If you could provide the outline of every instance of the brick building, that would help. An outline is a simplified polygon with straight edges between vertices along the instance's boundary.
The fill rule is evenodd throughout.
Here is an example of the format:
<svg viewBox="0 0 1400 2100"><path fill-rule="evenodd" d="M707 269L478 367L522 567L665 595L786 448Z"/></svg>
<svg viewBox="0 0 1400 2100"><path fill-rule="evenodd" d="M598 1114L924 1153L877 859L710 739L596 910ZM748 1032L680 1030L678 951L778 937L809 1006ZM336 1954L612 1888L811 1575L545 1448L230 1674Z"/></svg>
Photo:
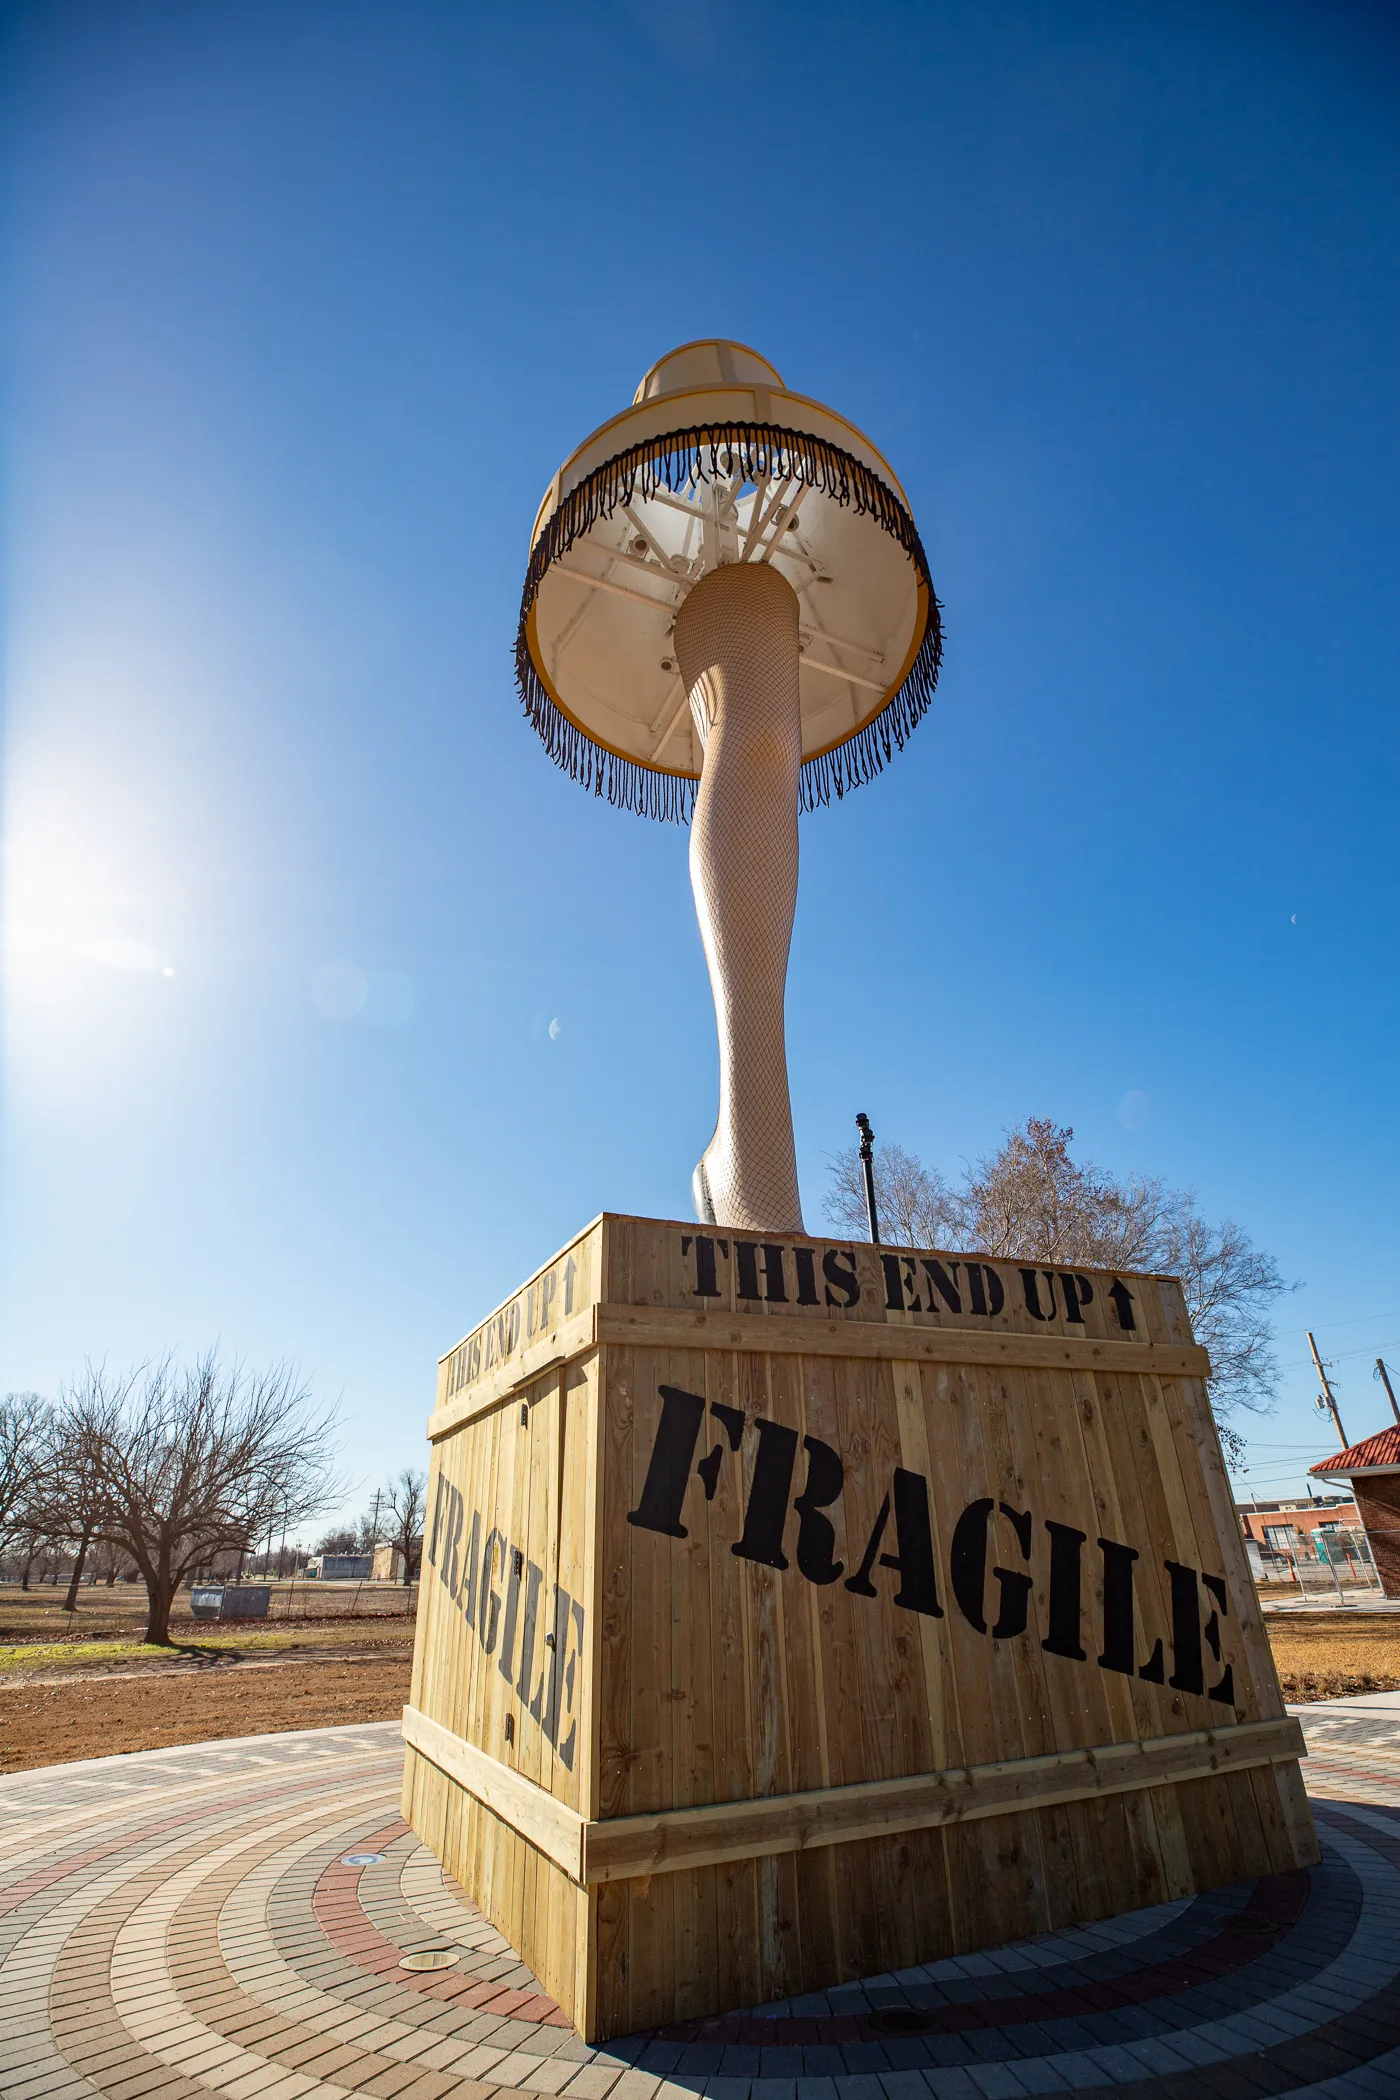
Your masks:
<svg viewBox="0 0 1400 2100"><path fill-rule="evenodd" d="M1354 1499L1342 1493L1310 1498L1238 1502L1236 1507L1244 1537L1257 1543L1265 1552L1292 1553L1301 1545L1313 1547L1318 1536L1360 1528L1361 1521Z"/></svg>
<svg viewBox="0 0 1400 2100"><path fill-rule="evenodd" d="M1400 1598L1400 1426L1391 1426L1310 1467L1310 1474L1330 1484L1349 1479L1386 1598Z"/></svg>

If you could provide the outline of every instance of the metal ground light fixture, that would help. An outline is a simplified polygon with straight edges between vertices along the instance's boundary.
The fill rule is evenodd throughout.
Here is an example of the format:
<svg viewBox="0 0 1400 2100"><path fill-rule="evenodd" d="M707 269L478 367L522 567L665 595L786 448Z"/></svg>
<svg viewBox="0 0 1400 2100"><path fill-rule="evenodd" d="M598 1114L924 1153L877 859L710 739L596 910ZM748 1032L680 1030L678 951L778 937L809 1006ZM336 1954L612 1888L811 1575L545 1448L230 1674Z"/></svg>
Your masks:
<svg viewBox="0 0 1400 2100"><path fill-rule="evenodd" d="M784 994L798 879L797 813L870 780L902 745L929 705L942 656L939 608L907 499L890 465L864 434L828 407L788 391L776 369L751 348L710 339L676 349L646 373L629 408L588 437L555 474L535 521L517 639L517 675L524 707L553 759L599 796L646 815L691 822L690 871L718 1020L720 1095L716 1128L692 1176L699 1219L737 1229L802 1232L786 1060Z"/></svg>

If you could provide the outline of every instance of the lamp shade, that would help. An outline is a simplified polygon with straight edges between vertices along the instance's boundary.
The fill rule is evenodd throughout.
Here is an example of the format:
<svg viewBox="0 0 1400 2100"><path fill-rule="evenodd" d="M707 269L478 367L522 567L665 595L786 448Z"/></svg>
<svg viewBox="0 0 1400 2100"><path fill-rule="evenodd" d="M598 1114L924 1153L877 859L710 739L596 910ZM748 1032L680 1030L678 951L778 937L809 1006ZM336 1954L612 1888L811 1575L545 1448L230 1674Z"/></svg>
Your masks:
<svg viewBox="0 0 1400 2100"><path fill-rule="evenodd" d="M704 754L675 651L675 617L700 577L731 563L771 564L798 594L803 807L826 801L878 773L926 711L937 679L942 642L938 603L906 496L889 464L867 437L831 409L787 390L775 368L751 348L719 339L685 345L648 370L631 405L588 437L555 474L536 517L517 640L517 677L525 710L555 761L601 796L650 816L688 818Z"/></svg>

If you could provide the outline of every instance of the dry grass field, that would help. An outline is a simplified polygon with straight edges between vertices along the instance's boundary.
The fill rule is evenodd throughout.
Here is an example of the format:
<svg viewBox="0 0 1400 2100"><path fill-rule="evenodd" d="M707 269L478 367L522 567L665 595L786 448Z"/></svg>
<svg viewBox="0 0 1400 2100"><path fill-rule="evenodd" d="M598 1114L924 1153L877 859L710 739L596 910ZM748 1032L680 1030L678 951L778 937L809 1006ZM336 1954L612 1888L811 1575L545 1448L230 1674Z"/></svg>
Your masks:
<svg viewBox="0 0 1400 2100"><path fill-rule="evenodd" d="M306 1599L306 1584L274 1597L272 1618L245 1627L193 1621L186 1610L171 1626L176 1646L167 1652L142 1646L144 1593L132 1588L86 1590L72 1619L61 1611L62 1592L0 1588L0 1772L230 1736L395 1718L408 1698L415 1596L380 1585L372 1596L328 1588ZM1287 1699L1309 1701L1369 1690L1400 1689L1400 1616L1352 1612L1267 1613L1266 1621Z"/></svg>
<svg viewBox="0 0 1400 2100"><path fill-rule="evenodd" d="M1371 1691L1400 1689L1400 1614L1326 1611L1269 1614L1266 1607L1266 1624L1285 1695L1290 1701L1305 1702Z"/></svg>
<svg viewBox="0 0 1400 2100"><path fill-rule="evenodd" d="M194 1621L186 1605L170 1624L174 1646L166 1651L143 1646L144 1592L133 1586L85 1590L73 1615L61 1612L62 1592L0 1589L0 1772L204 1740L396 1717L408 1697L416 1594L386 1585L330 1587L307 1596L307 1584L276 1591L269 1620L242 1625Z"/></svg>

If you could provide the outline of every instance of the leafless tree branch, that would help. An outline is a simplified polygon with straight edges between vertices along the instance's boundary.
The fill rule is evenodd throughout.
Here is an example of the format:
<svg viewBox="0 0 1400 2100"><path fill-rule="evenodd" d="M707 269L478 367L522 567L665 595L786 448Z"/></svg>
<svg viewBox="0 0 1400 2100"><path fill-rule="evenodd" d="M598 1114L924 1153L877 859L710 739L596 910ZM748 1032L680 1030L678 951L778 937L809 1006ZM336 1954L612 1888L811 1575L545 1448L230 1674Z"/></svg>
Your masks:
<svg viewBox="0 0 1400 2100"><path fill-rule="evenodd" d="M1168 1273L1180 1277L1195 1334L1212 1355L1210 1394L1225 1443L1238 1455L1241 1438L1221 1420L1236 1410L1264 1411L1272 1404L1279 1376L1271 1320L1272 1303L1289 1288L1275 1261L1230 1218L1213 1225L1200 1214L1194 1192L1170 1190L1161 1179L1135 1176L1120 1180L1070 1156L1073 1129L1032 1117L1008 1133L1000 1149L969 1166L957 1188L897 1144L877 1149L874 1169L882 1235L889 1243L983 1253L992 1257ZM863 1237L867 1230L862 1169L854 1146L834 1157L825 1214L836 1228Z"/></svg>

